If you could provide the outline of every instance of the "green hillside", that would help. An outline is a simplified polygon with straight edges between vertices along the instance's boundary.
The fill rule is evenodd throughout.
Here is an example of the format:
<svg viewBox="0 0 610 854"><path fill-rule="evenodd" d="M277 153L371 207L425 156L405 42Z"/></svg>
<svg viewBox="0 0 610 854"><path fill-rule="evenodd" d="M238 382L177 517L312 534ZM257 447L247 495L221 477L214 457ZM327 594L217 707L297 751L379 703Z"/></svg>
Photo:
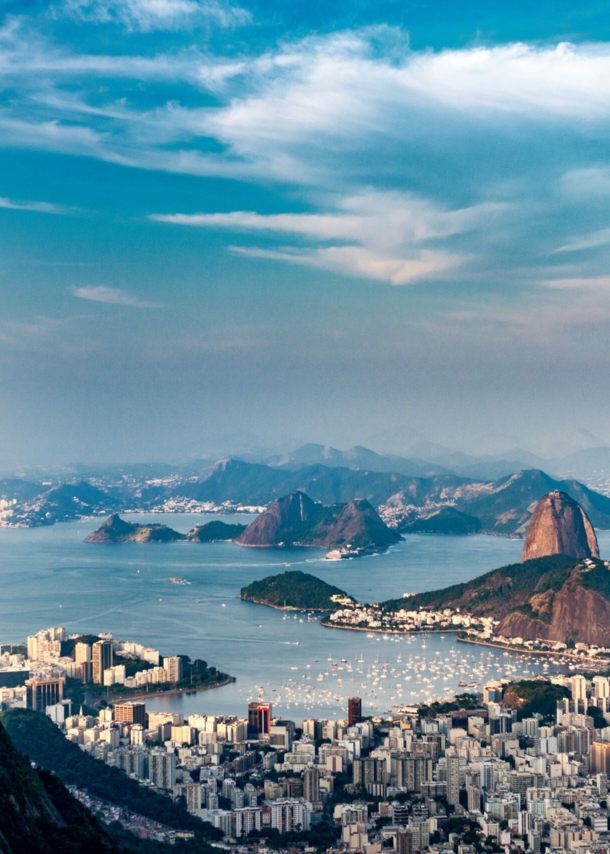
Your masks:
<svg viewBox="0 0 610 854"><path fill-rule="evenodd" d="M346 593L316 577L299 571L288 571L281 574L273 576L254 582L241 590L240 598L255 602L281 608L285 607L309 610L333 610L338 605L329 598L334 595L346 597Z"/></svg>
<svg viewBox="0 0 610 854"><path fill-rule="evenodd" d="M574 566L580 562L562 555L546 557L507 566L493 570L470 581L458 584L439 590L416 594L408 599L408 609L416 609L420 607L440 609L448 607L462 609L477 616L491 616L500 619L515 608L524 604L536 592L542 592L548 589L559 589L569 577ZM383 607L389 611L397 611L405 608L405 598L400 598L383 603Z"/></svg>

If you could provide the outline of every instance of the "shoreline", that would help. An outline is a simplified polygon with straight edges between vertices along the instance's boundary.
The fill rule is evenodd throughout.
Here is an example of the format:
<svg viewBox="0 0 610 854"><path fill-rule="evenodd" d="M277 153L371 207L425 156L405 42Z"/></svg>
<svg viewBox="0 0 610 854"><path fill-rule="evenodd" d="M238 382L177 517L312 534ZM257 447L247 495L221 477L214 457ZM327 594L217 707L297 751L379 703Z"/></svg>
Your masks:
<svg viewBox="0 0 610 854"><path fill-rule="evenodd" d="M171 689L166 691L142 692L135 694L121 694L115 695L111 698L113 705L119 702L126 702L138 700L150 699L157 696L161 697L178 695L186 693L197 693L201 691L206 691L224 687L237 681L235 677L227 675L225 679L212 684L193 687ZM107 700L103 696L98 698L91 704L94 709L101 700Z"/></svg>
<svg viewBox="0 0 610 854"><path fill-rule="evenodd" d="M239 600L268 607L282 611L290 611L306 613L309 612L326 613L334 609L331 608L306 608L299 606L286 606L276 605L246 597L240 596L237 597Z"/></svg>
<svg viewBox="0 0 610 854"><path fill-rule="evenodd" d="M577 663L587 662L589 665L594 664L604 664L609 671L610 669L610 660L598 658L587 658L563 651L543 650L536 650L525 648L521 649L511 645L505 645L485 642L467 638L463 638L457 637L458 641L507 651L515 653L552 657L568 658Z"/></svg>
<svg viewBox="0 0 610 854"><path fill-rule="evenodd" d="M448 629L421 629L409 631L404 631L389 629L336 625L320 621L320 625L324 627L350 631L361 631L375 633L401 635L428 634L440 634L457 633L460 631L454 628Z"/></svg>

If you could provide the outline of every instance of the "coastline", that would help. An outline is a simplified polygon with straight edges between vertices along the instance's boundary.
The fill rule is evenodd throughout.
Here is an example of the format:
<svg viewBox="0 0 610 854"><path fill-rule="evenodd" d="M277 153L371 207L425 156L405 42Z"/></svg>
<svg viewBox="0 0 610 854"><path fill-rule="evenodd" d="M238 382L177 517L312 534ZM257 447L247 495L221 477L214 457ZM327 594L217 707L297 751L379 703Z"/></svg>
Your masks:
<svg viewBox="0 0 610 854"><path fill-rule="evenodd" d="M150 699L157 696L161 697L177 695L187 693L194 693L216 689L236 682L236 677L227 675L225 679L208 685L204 685L193 687L171 689L166 691L141 692L136 694L131 692L115 695L111 698L114 706L117 702L126 702L140 700ZM95 708L100 701L106 699L103 695L94 701L91 705Z"/></svg>
<svg viewBox="0 0 610 854"><path fill-rule="evenodd" d="M409 631L402 631L390 629L336 625L320 621L320 625L327 628L351 631L356 631L386 634L403 635L426 634L440 634L457 633L460 631L454 628L448 629L421 629Z"/></svg>
<svg viewBox="0 0 610 854"><path fill-rule="evenodd" d="M605 665L605 669L610 670L610 660L606 660L599 658L588 658L564 651L542 650L535 650L527 648L520 648L510 645L505 645L485 642L468 638L462 638L458 637L457 641L508 651L513 653L517 653L547 657L553 657L568 658L575 662L582 664L584 662L588 665Z"/></svg>
<svg viewBox="0 0 610 854"><path fill-rule="evenodd" d="M326 613L332 610L331 608L306 608L299 606L292 606L288 605L286 606L276 605L247 597L240 596L236 597L242 601L273 608L282 611L292 611L305 613L309 612Z"/></svg>

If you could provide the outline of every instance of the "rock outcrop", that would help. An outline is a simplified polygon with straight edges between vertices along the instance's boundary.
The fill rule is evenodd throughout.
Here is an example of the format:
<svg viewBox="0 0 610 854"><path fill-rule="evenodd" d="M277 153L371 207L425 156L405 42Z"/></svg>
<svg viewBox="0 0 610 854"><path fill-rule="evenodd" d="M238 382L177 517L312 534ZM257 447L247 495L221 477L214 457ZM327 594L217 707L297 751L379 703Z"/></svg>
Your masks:
<svg viewBox="0 0 610 854"><path fill-rule="evenodd" d="M576 558L599 558L599 552L596 535L587 515L581 506L566 493L555 489L543 497L534 509L526 535L522 558L523 561L556 554L561 554Z"/></svg>

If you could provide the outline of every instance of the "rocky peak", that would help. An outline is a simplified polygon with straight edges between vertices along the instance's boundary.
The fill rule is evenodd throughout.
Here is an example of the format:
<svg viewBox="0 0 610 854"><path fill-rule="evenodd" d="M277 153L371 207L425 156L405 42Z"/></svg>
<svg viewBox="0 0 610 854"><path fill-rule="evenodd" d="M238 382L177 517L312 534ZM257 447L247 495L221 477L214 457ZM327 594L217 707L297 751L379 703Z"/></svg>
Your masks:
<svg viewBox="0 0 610 854"><path fill-rule="evenodd" d="M566 493L558 490L553 490L545 495L538 503L533 512L526 535L522 559L523 561L555 554L561 554L576 558L599 557L599 551L595 532L587 515L581 506Z"/></svg>

